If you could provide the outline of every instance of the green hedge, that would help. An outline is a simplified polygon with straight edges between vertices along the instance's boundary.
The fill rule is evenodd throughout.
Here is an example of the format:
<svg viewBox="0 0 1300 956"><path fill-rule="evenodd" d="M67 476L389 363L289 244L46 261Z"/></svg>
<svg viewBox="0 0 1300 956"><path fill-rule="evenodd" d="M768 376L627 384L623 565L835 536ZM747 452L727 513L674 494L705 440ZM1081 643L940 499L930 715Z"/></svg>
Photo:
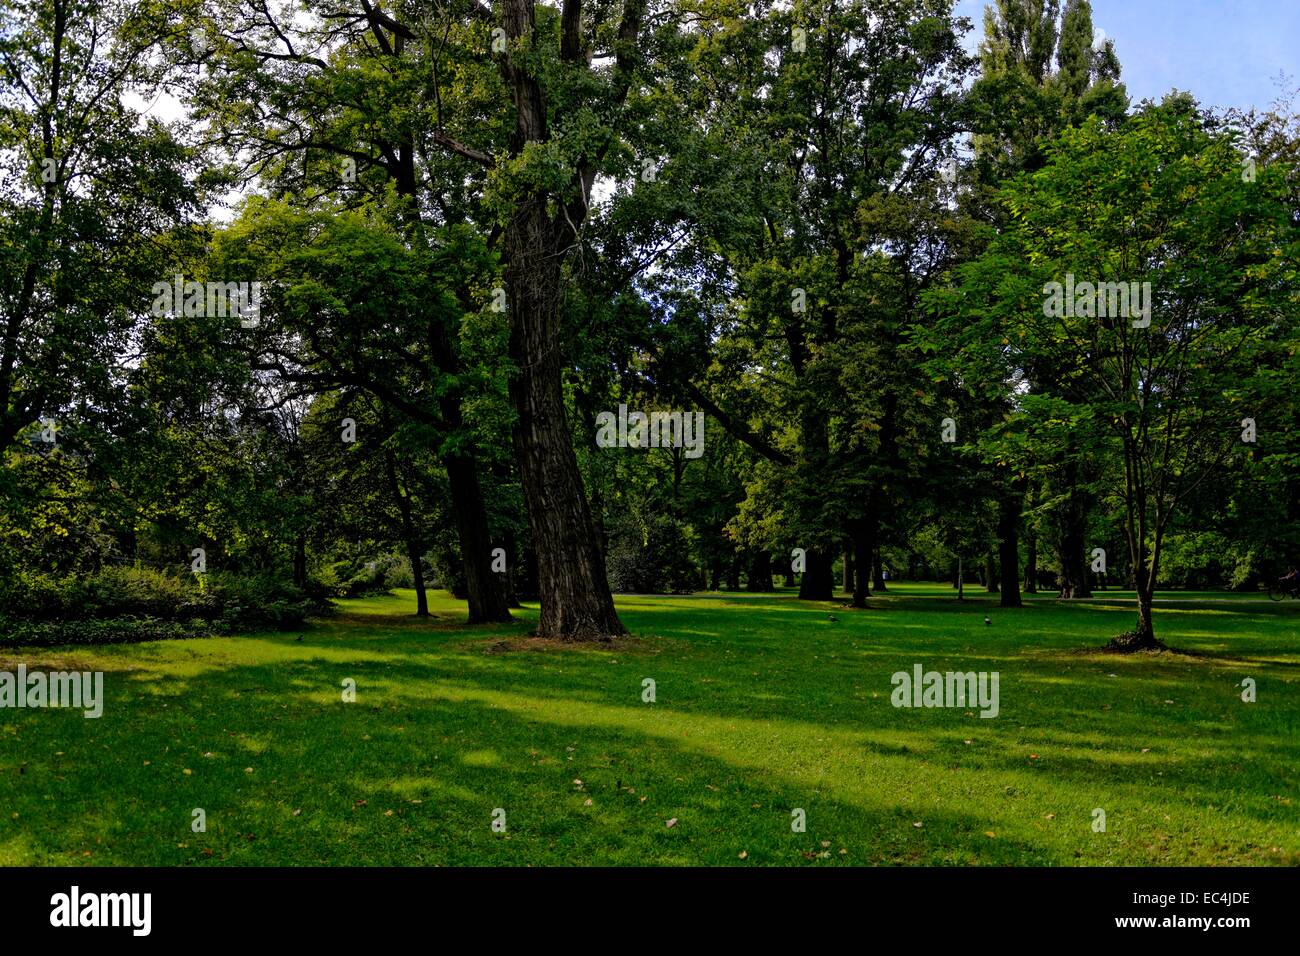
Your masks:
<svg viewBox="0 0 1300 956"><path fill-rule="evenodd" d="M62 577L25 573L0 584L0 643L112 643L272 628L289 629L301 627L309 614L326 613L329 603L318 596L312 597L283 579L270 575L213 572L203 575L130 567L113 567L88 575Z"/></svg>

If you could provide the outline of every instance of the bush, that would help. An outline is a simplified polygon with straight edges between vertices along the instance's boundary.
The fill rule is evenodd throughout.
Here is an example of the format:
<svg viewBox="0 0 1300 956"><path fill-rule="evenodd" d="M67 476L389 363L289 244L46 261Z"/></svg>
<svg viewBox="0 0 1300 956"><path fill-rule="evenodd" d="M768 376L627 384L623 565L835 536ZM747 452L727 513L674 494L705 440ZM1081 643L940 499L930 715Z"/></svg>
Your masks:
<svg viewBox="0 0 1300 956"><path fill-rule="evenodd" d="M41 574L23 574L7 588L5 605L7 614L13 618L36 621L74 621L125 616L138 616L172 620L196 617L205 618L213 615L213 601L190 577L146 568L110 567L91 575L59 577Z"/></svg>
<svg viewBox="0 0 1300 956"><path fill-rule="evenodd" d="M252 628L274 627L283 630L301 627L309 613L323 608L289 582L271 575L242 575L222 572L209 574L205 580L205 590L217 612L216 616L222 630L233 631Z"/></svg>
<svg viewBox="0 0 1300 956"><path fill-rule="evenodd" d="M210 636L211 632L203 622L197 619L188 622L166 621L148 617L125 616L120 618L77 621L18 621L0 622L0 646L98 645L141 642L159 640L196 638Z"/></svg>
<svg viewBox="0 0 1300 956"><path fill-rule="evenodd" d="M86 576L58 577L26 573L2 585L5 621L0 622L0 634L22 633L34 643L113 643L186 636L197 627L202 633L270 628L289 629L301 627L309 614L326 612L329 604L324 596L313 596L274 575L213 572L202 576L128 567L114 567ZM21 642L5 637L7 643Z"/></svg>
<svg viewBox="0 0 1300 956"><path fill-rule="evenodd" d="M629 524L617 530L607 555L607 572L611 590L621 593L689 593L699 587L699 573L690 558L690 551L683 526L671 516L655 516L642 528Z"/></svg>

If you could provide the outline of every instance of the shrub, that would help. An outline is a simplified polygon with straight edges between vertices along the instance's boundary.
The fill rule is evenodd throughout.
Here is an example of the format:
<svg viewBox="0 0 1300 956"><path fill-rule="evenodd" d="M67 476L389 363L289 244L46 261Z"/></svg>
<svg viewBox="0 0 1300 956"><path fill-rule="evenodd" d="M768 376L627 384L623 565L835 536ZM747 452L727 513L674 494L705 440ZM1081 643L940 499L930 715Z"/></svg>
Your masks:
<svg viewBox="0 0 1300 956"><path fill-rule="evenodd" d="M0 646L98 645L206 637L211 633L203 621L165 621L148 617L123 616L118 618L75 621L16 621L0 622Z"/></svg>
<svg viewBox="0 0 1300 956"><path fill-rule="evenodd" d="M113 643L185 636L216 630L226 632L273 627L283 629L300 628L309 614L326 612L328 603L326 596L313 596L274 575L215 572L202 576L129 567L114 567L86 576L58 577L27 573L3 584L4 620L0 625L0 633L25 635L24 639L4 637L5 643Z"/></svg>

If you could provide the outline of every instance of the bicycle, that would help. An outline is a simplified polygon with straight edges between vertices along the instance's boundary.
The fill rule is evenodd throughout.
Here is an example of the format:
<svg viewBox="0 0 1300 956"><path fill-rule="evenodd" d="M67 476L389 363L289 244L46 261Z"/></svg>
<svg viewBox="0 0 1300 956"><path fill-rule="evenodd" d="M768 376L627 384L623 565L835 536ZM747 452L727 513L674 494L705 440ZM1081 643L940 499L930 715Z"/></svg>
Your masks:
<svg viewBox="0 0 1300 956"><path fill-rule="evenodd" d="M1280 581L1270 586L1268 593L1269 599L1275 602L1280 602L1289 597L1293 599L1300 600L1300 588L1293 584L1288 584L1284 586Z"/></svg>

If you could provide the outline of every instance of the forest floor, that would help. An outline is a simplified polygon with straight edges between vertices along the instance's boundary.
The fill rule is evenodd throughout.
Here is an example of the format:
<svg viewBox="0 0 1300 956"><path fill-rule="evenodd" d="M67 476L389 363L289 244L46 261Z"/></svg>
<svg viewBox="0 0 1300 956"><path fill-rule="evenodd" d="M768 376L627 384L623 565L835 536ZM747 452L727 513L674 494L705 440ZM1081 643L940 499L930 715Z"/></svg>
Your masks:
<svg viewBox="0 0 1300 956"><path fill-rule="evenodd" d="M791 593L620 597L619 611L635 638L607 647L560 648L526 640L537 608L524 608L515 627L465 627L463 603L432 593L433 620L417 621L412 592L340 603L340 614L299 632L59 650L0 650L0 669L103 671L106 702L98 720L71 709L0 710L0 865L549 864L867 865L871 864L1300 865L1300 602L1234 604L1224 595L1167 594L1181 603L1156 610L1156 634L1179 652L1122 656L1098 648L1132 623L1132 608L1103 601L1062 603L1042 594L1020 610L1000 610L994 597L972 588L960 604L946 586L894 585L867 610L798 602ZM895 708L891 675L926 670L999 673L998 716L982 719L978 707ZM1256 702L1242 701L1244 679L1255 681ZM202 810L207 830L194 833L195 810ZM343 701L346 682L355 681L355 702Z"/></svg>

